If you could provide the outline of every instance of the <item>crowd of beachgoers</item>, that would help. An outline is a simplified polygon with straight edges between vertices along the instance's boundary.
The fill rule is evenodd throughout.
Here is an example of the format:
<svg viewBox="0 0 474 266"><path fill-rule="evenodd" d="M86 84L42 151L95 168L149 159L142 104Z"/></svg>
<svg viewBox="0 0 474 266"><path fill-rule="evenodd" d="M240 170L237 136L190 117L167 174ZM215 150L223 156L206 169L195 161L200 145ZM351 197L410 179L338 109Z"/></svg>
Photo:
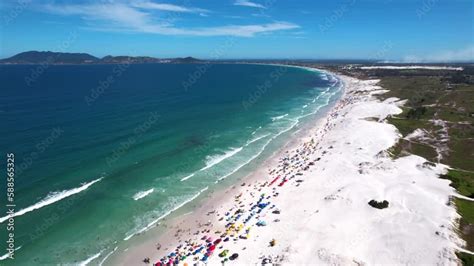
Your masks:
<svg viewBox="0 0 474 266"><path fill-rule="evenodd" d="M300 186L304 183L303 175L322 158L314 156L316 151L322 149L315 140L316 136L303 143L296 149L285 152L284 156L280 159L276 167L268 169L268 177L262 180L258 180L251 183L242 183L240 187L247 188L234 197L234 205L225 210L213 210L207 215L216 215L219 224L215 224L210 221L200 226L208 228L195 231L190 238L184 241L158 260L153 262L149 257L143 259L143 263L151 263L156 266L167 265L190 265L208 262L211 257L219 257L222 263L239 259L239 251L226 248L226 243L248 240L252 237L252 231L259 227L265 227L272 223L279 223L278 215L282 212L272 200L280 195L279 191L287 186ZM331 127L330 119L338 116L338 110L351 102L352 98L347 96L335 107L322 131L321 137L329 131ZM284 259L277 256L275 259L271 257L263 257L261 262L265 264ZM276 245L278 239L271 239L268 244L272 246ZM157 243L157 249L161 249L161 244ZM327 152L323 151L321 157ZM189 229L187 235L191 234ZM176 235L180 235L180 230Z"/></svg>
<svg viewBox="0 0 474 266"><path fill-rule="evenodd" d="M251 184L244 183L240 186L248 188L234 197L234 205L225 211L218 211L214 210L209 213L217 216L220 224L216 228L224 228L215 230L207 229L198 230L192 234L199 238L190 238L184 241L153 265L178 265L181 261L185 265L190 264L185 261L200 262L207 262L211 256L218 256L223 263L238 259L239 255L238 250L230 250L225 247L227 242L245 241L251 238L254 227L264 227L270 224L279 222L278 216L281 211L277 205L273 203L273 199L279 196L279 191L286 186L299 186L305 181L300 177L306 172L322 158L312 158L317 149L316 141L312 139L295 150L287 153L280 161L278 166L268 171L268 180L257 181ZM274 246L279 240L273 239L269 241L269 246ZM271 263L273 258L264 258L262 262ZM212 228L215 224L209 223L204 225ZM151 262L146 257L143 262Z"/></svg>
<svg viewBox="0 0 474 266"><path fill-rule="evenodd" d="M208 222L202 222L190 227L170 226L169 230L175 230L173 241L157 238L154 251L147 256L134 259L150 265L196 265L299 264L318 263L339 265L389 263L405 264L434 263L453 265L457 263L454 252L462 243L453 231L453 222L458 216L453 207L446 203L454 192L448 181L435 178L447 168L439 164L427 164L425 159L412 155L396 159L391 158L387 151L401 137L395 127L385 122L386 116L399 114L404 101L394 98L381 101L375 96L387 91L377 85L377 80L364 81L344 76L345 93L324 119L320 120L298 144L281 153L273 165L266 165L265 173L257 178L244 179L238 184L227 190L225 200L214 203L207 213L191 214L186 219L198 221L203 215ZM377 208L367 203L379 201L384 203L384 208Z"/></svg>

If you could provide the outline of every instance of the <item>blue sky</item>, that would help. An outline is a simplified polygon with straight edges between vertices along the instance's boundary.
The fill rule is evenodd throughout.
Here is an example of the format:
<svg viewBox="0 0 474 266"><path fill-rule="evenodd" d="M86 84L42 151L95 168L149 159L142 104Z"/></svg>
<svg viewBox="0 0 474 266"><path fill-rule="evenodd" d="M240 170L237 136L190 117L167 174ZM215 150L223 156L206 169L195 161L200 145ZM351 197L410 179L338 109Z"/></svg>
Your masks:
<svg viewBox="0 0 474 266"><path fill-rule="evenodd" d="M67 52L85 52L101 57L107 55L146 55L162 57L192 56L202 58L224 59L228 58L341 59L371 59L407 61L429 61L474 60L474 0L312 0L211 0L201 1L183 0L179 1L167 0L109 0L97 1L83 0L71 1L49 0L6 0L1 2L0 58L7 57L26 50L47 50Z"/></svg>

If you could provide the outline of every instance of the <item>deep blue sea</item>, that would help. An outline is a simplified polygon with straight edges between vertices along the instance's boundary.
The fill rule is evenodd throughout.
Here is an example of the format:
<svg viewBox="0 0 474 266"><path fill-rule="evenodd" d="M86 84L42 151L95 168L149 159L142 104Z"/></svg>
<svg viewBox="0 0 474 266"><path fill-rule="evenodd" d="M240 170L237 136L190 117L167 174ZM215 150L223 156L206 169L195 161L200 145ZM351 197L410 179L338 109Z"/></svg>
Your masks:
<svg viewBox="0 0 474 266"><path fill-rule="evenodd" d="M28 265L68 263L77 263L100 253L95 264L118 244L131 239L136 234L147 229L174 210L223 182L229 182L250 172L283 143L289 134L337 98L342 86L338 80L324 73L300 68L271 65L231 64L202 65L196 64L127 64L121 65L20 65L0 66L0 115L2 119L0 145L4 161L1 165L2 176L6 176L6 153L14 153L16 174L14 202L16 206L15 222L15 264ZM6 253L7 214L3 211L0 215L0 228L2 236L0 256ZM3 210L6 203L6 182L1 182L1 205ZM7 258L0 263L12 264Z"/></svg>

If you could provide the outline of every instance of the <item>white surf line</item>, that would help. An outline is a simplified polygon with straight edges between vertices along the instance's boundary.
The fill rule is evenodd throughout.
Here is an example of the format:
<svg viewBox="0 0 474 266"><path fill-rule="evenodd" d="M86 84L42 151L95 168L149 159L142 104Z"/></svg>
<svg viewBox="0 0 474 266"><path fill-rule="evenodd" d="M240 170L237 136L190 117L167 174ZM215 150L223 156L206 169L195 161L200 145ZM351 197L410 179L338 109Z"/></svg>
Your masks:
<svg viewBox="0 0 474 266"><path fill-rule="evenodd" d="M243 149L243 147L239 147L231 150L221 155L216 158L210 160L210 164L209 162L204 168L203 167L200 171L206 170L218 164L226 159L231 157L239 152ZM212 156L211 157L212 159Z"/></svg>
<svg viewBox="0 0 474 266"><path fill-rule="evenodd" d="M110 252L100 261L99 266L102 266L103 264L108 258L109 257L119 248L117 247L116 247Z"/></svg>
<svg viewBox="0 0 474 266"><path fill-rule="evenodd" d="M226 153L223 154L207 163L207 165L206 166L191 174L181 179L181 182L185 181L192 177L197 173L208 169L220 163L226 159L233 156L239 152L243 149L243 147L239 147L226 152Z"/></svg>
<svg viewBox="0 0 474 266"><path fill-rule="evenodd" d="M190 202L197 198L197 197L209 188L208 186L200 191L195 195L190 198L177 206L164 214L158 218L149 223L148 225L134 233L131 234L127 236L122 240L126 241L129 240L131 238L136 235L144 232L148 230L158 222L164 218L185 205Z"/></svg>
<svg viewBox="0 0 474 266"><path fill-rule="evenodd" d="M251 135L254 135L258 130L262 128L260 125L258 128L251 133Z"/></svg>
<svg viewBox="0 0 474 266"><path fill-rule="evenodd" d="M193 173L187 176L183 177L180 181L182 182L194 176L196 172L194 173Z"/></svg>
<svg viewBox="0 0 474 266"><path fill-rule="evenodd" d="M145 197L150 194L155 190L153 188L145 191L140 191L135 194L134 193L133 199L136 201Z"/></svg>
<svg viewBox="0 0 474 266"><path fill-rule="evenodd" d="M315 103L318 99L319 101L320 97L325 95L332 87L327 87L326 90L325 90L322 92L316 97L312 100L312 103Z"/></svg>
<svg viewBox="0 0 474 266"><path fill-rule="evenodd" d="M240 165L229 173L221 177L217 180L215 182L216 184L229 176L233 174L239 170L243 167L251 162L255 159L262 153L272 140L276 138L282 134L290 130L300 122L297 120L292 120L296 122L294 123L289 127L288 128L281 131L277 134L268 140L258 153L253 156L247 161L244 163Z"/></svg>
<svg viewBox="0 0 474 266"><path fill-rule="evenodd" d="M10 253L7 253L1 256L0 257L0 261L3 260L4 260L8 258L9 258ZM20 247L15 248L15 251L19 250L22 246L18 246Z"/></svg>
<svg viewBox="0 0 474 266"><path fill-rule="evenodd" d="M246 147L252 143L253 143L270 135L270 133L264 135L251 140L246 143L245 146Z"/></svg>
<svg viewBox="0 0 474 266"><path fill-rule="evenodd" d="M332 97L337 93L340 92L343 87L339 87L334 93L330 94L329 98L327 98L326 103L323 105L318 106L315 110L307 114L302 115L297 117L298 121L300 119L308 116L317 114L322 107L325 107L329 105L329 102ZM319 99L319 96L318 97Z"/></svg>
<svg viewBox="0 0 474 266"><path fill-rule="evenodd" d="M195 172L187 176L183 177L180 181L185 181L190 178L194 176L197 173L207 169L217 164L241 151L243 147L242 147L235 149L230 152L226 153L220 160L216 161L216 162L206 166ZM265 135L258 137L247 142L244 146L245 147L246 147L250 144L266 137L270 135L271 134L265 134ZM252 135L254 135L257 130L253 132ZM261 128L260 126L259 129Z"/></svg>
<svg viewBox="0 0 474 266"><path fill-rule="evenodd" d="M98 253L77 264L79 266L85 266L89 264L91 262L99 257L103 251L103 250Z"/></svg>
<svg viewBox="0 0 474 266"><path fill-rule="evenodd" d="M271 119L273 122L284 118L289 115L287 112L286 114L278 116L272 117L271 118Z"/></svg>
<svg viewBox="0 0 474 266"><path fill-rule="evenodd" d="M0 218L0 224L12 217L20 216L24 214L43 207L54 203L68 197L81 192L87 189L94 184L102 180L104 177L100 178L84 184L80 187L75 188L68 190L64 190L60 192L55 192L51 193L43 199L36 203L13 214Z"/></svg>

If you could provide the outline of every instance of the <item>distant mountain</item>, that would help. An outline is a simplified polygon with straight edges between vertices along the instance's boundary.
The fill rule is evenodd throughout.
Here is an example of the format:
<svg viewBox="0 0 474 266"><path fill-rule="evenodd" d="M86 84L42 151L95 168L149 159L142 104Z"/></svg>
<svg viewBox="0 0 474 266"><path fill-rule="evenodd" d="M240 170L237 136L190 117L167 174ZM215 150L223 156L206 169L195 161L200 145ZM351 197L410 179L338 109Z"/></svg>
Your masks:
<svg viewBox="0 0 474 266"><path fill-rule="evenodd" d="M183 58L179 58L169 59L174 63L197 63L202 62L204 61L191 57L187 57Z"/></svg>
<svg viewBox="0 0 474 266"><path fill-rule="evenodd" d="M110 56L106 56L101 59L100 58L100 63L110 64L125 63L168 63L168 61L163 59L153 58L155 57L139 56L134 57L130 56L112 56L108 55Z"/></svg>
<svg viewBox="0 0 474 266"><path fill-rule="evenodd" d="M98 58L86 53L64 53L45 51L28 51L12 56L12 57L0 60L0 64L45 64L43 63L52 64L122 64L129 63L127 64L148 63L198 63L203 61L192 57L163 59L145 56L113 56L109 55L102 58Z"/></svg>
<svg viewBox="0 0 474 266"><path fill-rule="evenodd" d="M135 56L137 57L129 56L109 56L111 55L103 57L99 62L100 63L108 64L110 63L114 64L121 63L129 63L133 64L134 63L196 63L203 62L203 61L192 57L178 58L157 58L145 56Z"/></svg>
<svg viewBox="0 0 474 266"><path fill-rule="evenodd" d="M0 63L15 64L39 64L43 63L54 64L74 64L95 63L100 59L98 58L86 53L65 53L45 51L29 51L27 52L23 52L6 59L0 60Z"/></svg>

